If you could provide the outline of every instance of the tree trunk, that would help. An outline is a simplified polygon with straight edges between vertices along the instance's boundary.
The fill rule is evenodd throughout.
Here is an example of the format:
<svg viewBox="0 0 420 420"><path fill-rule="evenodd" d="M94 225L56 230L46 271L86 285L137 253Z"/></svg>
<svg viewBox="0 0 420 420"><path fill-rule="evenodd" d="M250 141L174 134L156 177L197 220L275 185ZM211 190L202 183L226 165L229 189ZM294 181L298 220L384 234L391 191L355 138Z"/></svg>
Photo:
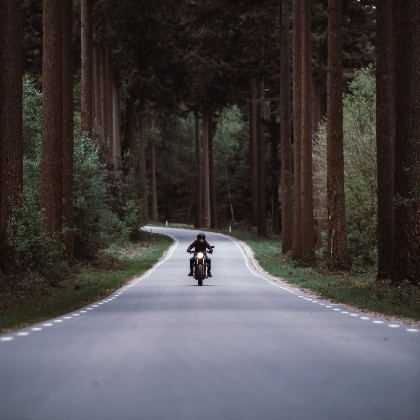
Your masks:
<svg viewBox="0 0 420 420"><path fill-rule="evenodd" d="M302 32L301 27L301 0L293 0L293 118L294 140L294 206L293 229L293 247L292 251L294 259L301 260L302 256L302 242L301 209L301 111L302 107L301 102L301 82L302 66L301 57L302 41L301 36Z"/></svg>
<svg viewBox="0 0 420 420"><path fill-rule="evenodd" d="M313 180L313 198L314 214L315 238L315 250L320 248L324 245L324 240L322 236L322 232L326 232L328 230L326 216L326 201L321 193L324 190L317 185L314 181L319 174L320 168L317 162L313 162L312 166ZM313 114L312 118L313 126L313 132L317 132L319 128L319 125L325 116L323 113L324 106L323 104L325 95L323 85L318 81L313 81Z"/></svg>
<svg viewBox="0 0 420 420"><path fill-rule="evenodd" d="M302 226L301 228L302 242L302 260L307 264L314 264L315 260L315 243L314 232L313 209L312 159L312 91L311 68L311 52L310 43L311 39L310 24L311 13L310 6L310 0L302 0L302 81L301 85L302 93L302 122L301 145L301 215Z"/></svg>
<svg viewBox="0 0 420 420"><path fill-rule="evenodd" d="M100 144L100 136L102 124L102 111L101 96L100 73L100 48L99 44L95 42L93 45L93 99L94 103L93 128L92 136L96 144Z"/></svg>
<svg viewBox="0 0 420 420"><path fill-rule="evenodd" d="M118 79L114 72L112 90L113 96L113 107L112 105L113 117L113 163L116 168L120 168L121 164L121 143L120 128L121 124L120 117L120 99Z"/></svg>
<svg viewBox="0 0 420 420"><path fill-rule="evenodd" d="M107 73L106 69L107 65L106 60L105 48L103 44L100 44L99 49L100 80L100 104L101 110L101 132L100 136L101 140L101 145L107 146L108 136L108 128L107 95Z"/></svg>
<svg viewBox="0 0 420 420"><path fill-rule="evenodd" d="M0 234L5 232L12 213L13 208L21 204L21 197L23 190L23 135L22 102L22 34L23 27L22 14L22 2L13 0L1 0L0 5L0 15L2 19L0 30L0 230Z"/></svg>
<svg viewBox="0 0 420 420"><path fill-rule="evenodd" d="M143 210L142 214L144 222L149 220L148 201L149 190L147 181L146 160L145 134L145 123L144 119L141 115L139 118L139 164L140 182L140 186L141 192L140 196L142 203Z"/></svg>
<svg viewBox="0 0 420 420"><path fill-rule="evenodd" d="M151 146L151 184L152 206L152 221L158 221L159 217L158 212L157 187L156 176L156 168L155 147L155 143L154 139L153 139L150 146ZM155 124L153 120L152 124L152 128L155 128Z"/></svg>
<svg viewBox="0 0 420 420"><path fill-rule="evenodd" d="M92 135L92 128L93 92L93 48L92 50L93 38L92 11L92 0L81 0L81 83L81 127L82 131L87 132L90 138Z"/></svg>
<svg viewBox="0 0 420 420"><path fill-rule="evenodd" d="M203 157L202 161L203 165L203 226L208 229L211 225L210 191L209 172L209 112L204 110L203 117Z"/></svg>
<svg viewBox="0 0 420 420"><path fill-rule="evenodd" d="M122 146L122 152L123 158L127 166L129 166L130 162L129 156L132 151L133 140L134 130L134 100L128 91L125 102L126 105L125 108L124 131L124 134Z"/></svg>
<svg viewBox="0 0 420 420"><path fill-rule="evenodd" d="M108 155L108 162L113 164L113 152L114 148L113 127L113 72L111 60L110 48L108 44L105 49L106 71L106 93L105 97L106 103L107 121L108 125L107 130L108 135L107 139Z"/></svg>
<svg viewBox="0 0 420 420"><path fill-rule="evenodd" d="M272 230L274 234L280 234L280 225L279 202L279 184L280 176L279 171L280 167L279 156L279 133L272 130L270 134L271 152L271 180L272 194L271 192L272 200ZM271 104L270 121L274 127L276 123L276 115L277 111L275 102L271 100Z"/></svg>
<svg viewBox="0 0 420 420"><path fill-rule="evenodd" d="M258 164L257 171L257 183L258 191L257 195L258 199L258 217L257 230L258 236L265 237L267 236L266 216L266 185L265 152L266 151L265 144L264 105L265 107L264 83L263 79L258 81L257 122L257 160Z"/></svg>
<svg viewBox="0 0 420 420"><path fill-rule="evenodd" d="M291 138L291 117L290 106L291 102L290 81L290 56L289 23L289 0L282 0L281 37L280 100L281 128L281 221L282 253L285 254L291 250L293 243L293 213L292 190Z"/></svg>
<svg viewBox="0 0 420 420"><path fill-rule="evenodd" d="M65 231L64 242L68 259L72 259L73 255L73 191L73 130L74 126L73 121L73 21L72 17L73 9L73 0L64 0L62 13L63 25L63 127L63 224Z"/></svg>
<svg viewBox="0 0 420 420"><path fill-rule="evenodd" d="M328 230L328 262L330 270L347 270L350 266L347 243L345 211L344 178L343 137L342 75L342 23L343 5L342 0L329 0L328 5L328 72L327 89L328 93L327 128L327 201L329 225Z"/></svg>
<svg viewBox="0 0 420 420"><path fill-rule="evenodd" d="M202 168L202 151L200 131L200 127L199 116L198 112L194 112L195 126L195 151L196 163L196 186L195 209L195 220L194 227L198 228L202 227L203 223L203 191Z"/></svg>
<svg viewBox="0 0 420 420"><path fill-rule="evenodd" d="M377 156L377 188L378 210L378 266L377 279L384 279L390 278L393 265L394 253L394 205L393 201L394 193L394 136L395 132L394 115L394 88L395 84L393 66L393 39L392 0L383 0L377 3L376 13L377 21L376 72L377 88L376 95L376 134Z"/></svg>
<svg viewBox="0 0 420 420"><path fill-rule="evenodd" d="M45 229L48 234L55 235L60 234L62 226L63 204L63 97L62 52L62 2L54 0L44 0L43 5L43 61L42 74L43 96L42 131L41 176L41 206L45 212Z"/></svg>
<svg viewBox="0 0 420 420"><path fill-rule="evenodd" d="M256 227L258 219L258 188L257 184L258 174L257 149L257 103L258 83L256 79L252 79L250 83L250 108L249 125L250 147L250 160L251 182L251 200L252 220L252 224Z"/></svg>
<svg viewBox="0 0 420 420"><path fill-rule="evenodd" d="M393 2L393 14L395 33L395 193L395 258L392 279L395 283L406 280L418 285L420 284L419 274L420 270L420 141L419 137L420 129L420 56L419 52L420 38L420 3L416 0L408 0L403 2Z"/></svg>
<svg viewBox="0 0 420 420"><path fill-rule="evenodd" d="M213 121L212 112L209 112L209 180L210 196L210 200L211 228L217 228L217 214L216 199L216 195L214 179L214 170L213 137Z"/></svg>

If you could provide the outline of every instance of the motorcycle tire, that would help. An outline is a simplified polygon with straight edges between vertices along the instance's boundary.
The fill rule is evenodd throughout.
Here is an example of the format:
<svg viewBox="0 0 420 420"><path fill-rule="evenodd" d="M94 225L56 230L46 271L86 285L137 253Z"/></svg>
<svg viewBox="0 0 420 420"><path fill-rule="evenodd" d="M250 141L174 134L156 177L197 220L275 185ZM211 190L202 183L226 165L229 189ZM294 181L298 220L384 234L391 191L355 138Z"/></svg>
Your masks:
<svg viewBox="0 0 420 420"><path fill-rule="evenodd" d="M202 286L204 277L204 266L200 264L197 268L197 275L198 285L201 286Z"/></svg>

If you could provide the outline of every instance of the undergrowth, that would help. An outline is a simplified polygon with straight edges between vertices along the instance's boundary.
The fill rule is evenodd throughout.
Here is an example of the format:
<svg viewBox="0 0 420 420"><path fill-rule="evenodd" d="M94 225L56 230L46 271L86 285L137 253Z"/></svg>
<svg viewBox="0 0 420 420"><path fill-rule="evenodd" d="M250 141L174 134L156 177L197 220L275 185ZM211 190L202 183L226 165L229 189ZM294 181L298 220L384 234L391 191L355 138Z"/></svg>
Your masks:
<svg viewBox="0 0 420 420"><path fill-rule="evenodd" d="M142 239L134 243L113 246L99 254L98 258L88 265L84 264L73 268L72 275L68 276L57 285L52 285L42 277L35 274L28 273L12 278L0 276L0 333L22 327L78 309L111 293L132 278L140 275L152 267L159 259L171 243L171 239L165 236L142 232Z"/></svg>
<svg viewBox="0 0 420 420"><path fill-rule="evenodd" d="M290 283L298 286L330 300L351 305L361 309L376 312L384 315L408 318L420 321L420 288L408 282L394 284L390 281L376 281L376 269L375 265L355 266L351 272L330 272L320 267L301 267L289 256L281 255L281 245L279 237L260 238L250 232L233 231L232 236L242 240L253 250L255 257L263 269L272 275L281 278Z"/></svg>

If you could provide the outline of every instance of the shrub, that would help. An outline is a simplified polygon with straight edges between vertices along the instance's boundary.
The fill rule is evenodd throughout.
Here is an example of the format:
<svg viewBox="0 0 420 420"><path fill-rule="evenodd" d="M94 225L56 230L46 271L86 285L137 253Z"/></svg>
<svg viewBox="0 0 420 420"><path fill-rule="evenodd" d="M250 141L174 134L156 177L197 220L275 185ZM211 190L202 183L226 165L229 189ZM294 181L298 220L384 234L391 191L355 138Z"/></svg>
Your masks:
<svg viewBox="0 0 420 420"><path fill-rule="evenodd" d="M25 272L32 278L45 279L51 285L56 285L69 274L68 266L65 260L63 247L59 237L53 238L46 235L43 231L44 215L39 205L40 199L41 137L42 96L29 77L25 76L23 81L24 169L24 185L22 206L15 210L7 232L2 232L0 239L0 269L3 274L10 273L17 276ZM76 258L91 259L95 258L99 250L109 246L110 242L127 240L139 220L138 216L140 209L127 192L116 200L109 182L110 177L105 165L100 162L97 147L86 135L74 134L74 244ZM117 185L117 191L122 190L121 186L125 183L124 190L132 190L122 176Z"/></svg>
<svg viewBox="0 0 420 420"><path fill-rule="evenodd" d="M44 213L29 200L25 199L21 207L15 210L13 217L8 226L8 237L12 250L15 272L28 272L37 273L47 280L48 284L56 286L68 275L68 268L67 264L63 258L64 254L64 250L62 245L58 238L53 238L46 236L43 229Z"/></svg>

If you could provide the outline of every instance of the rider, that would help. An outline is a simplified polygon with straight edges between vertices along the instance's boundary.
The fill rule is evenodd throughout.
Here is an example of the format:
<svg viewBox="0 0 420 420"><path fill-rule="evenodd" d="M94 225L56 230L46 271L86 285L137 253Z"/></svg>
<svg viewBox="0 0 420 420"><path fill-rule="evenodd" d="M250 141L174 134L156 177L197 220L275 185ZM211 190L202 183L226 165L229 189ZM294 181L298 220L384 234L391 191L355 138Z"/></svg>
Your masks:
<svg viewBox="0 0 420 420"><path fill-rule="evenodd" d="M189 252L194 248L195 248L195 252L203 251L205 252L207 248L211 254L212 250L212 249L208 242L206 241L206 237L204 233L200 232L197 236L197 239L188 247L187 251ZM211 270L211 260L206 253L205 260L208 266L208 271L207 275L208 277L212 277ZM188 275L188 276L192 276L193 274L194 257L193 256L190 260L190 271Z"/></svg>

